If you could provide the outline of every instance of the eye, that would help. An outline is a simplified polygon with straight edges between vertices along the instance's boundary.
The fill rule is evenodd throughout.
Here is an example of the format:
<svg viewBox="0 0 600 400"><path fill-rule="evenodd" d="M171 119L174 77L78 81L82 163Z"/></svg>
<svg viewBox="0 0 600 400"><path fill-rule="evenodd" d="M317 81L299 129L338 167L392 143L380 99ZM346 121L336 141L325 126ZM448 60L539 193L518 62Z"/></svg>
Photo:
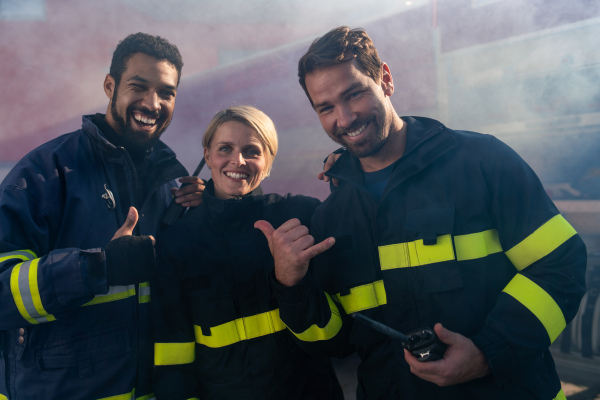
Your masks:
<svg viewBox="0 0 600 400"><path fill-rule="evenodd" d="M169 100L175 97L175 93L171 91L164 91L160 92L160 97L166 100Z"/></svg>
<svg viewBox="0 0 600 400"><path fill-rule="evenodd" d="M226 145L225 145L218 147L218 151L221 152L227 153L231 152L231 147Z"/></svg>
<svg viewBox="0 0 600 400"><path fill-rule="evenodd" d="M249 156L256 157L260 156L261 154L261 150L257 148L248 148L250 149L246 149L245 153Z"/></svg>
<svg viewBox="0 0 600 400"><path fill-rule="evenodd" d="M133 90L138 91L145 91L146 89L146 87L144 85L132 83L130 86Z"/></svg>
<svg viewBox="0 0 600 400"><path fill-rule="evenodd" d="M362 96L362 92L360 91L356 91L358 92L353 92L349 95L349 99L354 99L360 97L361 94Z"/></svg>
<svg viewBox="0 0 600 400"><path fill-rule="evenodd" d="M323 115L327 114L333 110L333 107L331 106L325 106L318 109L318 113L319 115Z"/></svg>

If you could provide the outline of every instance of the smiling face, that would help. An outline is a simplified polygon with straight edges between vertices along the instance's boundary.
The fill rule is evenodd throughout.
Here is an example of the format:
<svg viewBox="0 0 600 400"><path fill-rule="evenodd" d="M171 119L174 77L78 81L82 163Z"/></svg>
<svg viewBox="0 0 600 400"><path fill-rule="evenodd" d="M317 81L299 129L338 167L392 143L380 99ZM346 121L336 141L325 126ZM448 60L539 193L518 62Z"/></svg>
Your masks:
<svg viewBox="0 0 600 400"><path fill-rule="evenodd" d="M214 184L216 197L220 199L227 199L242 196L251 192L259 186L267 169L267 160L264 147L260 141L256 132L251 128L237 121L228 121L218 127L208 147L203 150L206 163L211 170L211 174Z"/></svg>
<svg viewBox="0 0 600 400"><path fill-rule="evenodd" d="M316 70L306 75L305 81L308 92L324 129L332 140L346 147L348 151L358 158L369 161L389 158L386 152L386 148L390 141L394 141L398 135L394 135L403 127L402 121L394 111L389 98L393 92L393 83L390 71L386 64L383 64L378 83L363 73L357 67L356 61L354 60Z"/></svg>
<svg viewBox="0 0 600 400"><path fill-rule="evenodd" d="M170 124L172 118L177 90L178 73L175 67L165 60L159 60L143 53L135 53L129 59L118 86L111 75L107 75L104 84L105 93L110 99L106 119L110 126L119 134L127 149L137 151L151 148Z"/></svg>

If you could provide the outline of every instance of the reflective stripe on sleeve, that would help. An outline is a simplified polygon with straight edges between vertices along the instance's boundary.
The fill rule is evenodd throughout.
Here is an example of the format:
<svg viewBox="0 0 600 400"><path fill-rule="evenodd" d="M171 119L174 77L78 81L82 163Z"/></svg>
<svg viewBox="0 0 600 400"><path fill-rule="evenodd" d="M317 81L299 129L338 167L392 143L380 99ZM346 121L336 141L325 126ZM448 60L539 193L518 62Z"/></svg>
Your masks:
<svg viewBox="0 0 600 400"><path fill-rule="evenodd" d="M0 400L8 400L8 398L4 395L0 393Z"/></svg>
<svg viewBox="0 0 600 400"><path fill-rule="evenodd" d="M563 313L558 305L551 296L538 285L526 277L519 273L517 273L504 289L503 291L514 298L535 315L545 328L548 334L551 344L556 339L566 326L566 322Z"/></svg>
<svg viewBox="0 0 600 400"><path fill-rule="evenodd" d="M144 282L139 284L139 303L147 303L151 301L151 298L150 293L151 295L150 283L148 282Z"/></svg>
<svg viewBox="0 0 600 400"><path fill-rule="evenodd" d="M379 254L381 269L384 270L419 266L446 261L455 260L451 237L448 233L447 235L437 236L437 243L433 245L424 245L421 239L411 242L392 244L379 247Z"/></svg>
<svg viewBox="0 0 600 400"><path fill-rule="evenodd" d="M134 390L129 393L118 395L107 397L99 399L97 400L135 400L135 396L134 394L135 390Z"/></svg>
<svg viewBox="0 0 600 400"><path fill-rule="evenodd" d="M155 353L154 359L157 366L177 365L193 363L195 360L195 342L188 342L184 343L155 343L154 347Z"/></svg>
<svg viewBox="0 0 600 400"><path fill-rule="evenodd" d="M27 261L32 260L39 257L33 252L29 250L20 250L18 251L8 252L4 253L0 253L0 263L4 262L11 259L18 259L23 261Z"/></svg>
<svg viewBox="0 0 600 400"><path fill-rule="evenodd" d="M83 304L83 306L87 306L121 300L128 298L136 295L135 285L129 285L125 286L113 286L109 287L109 293L101 295L96 295L92 300L87 303Z"/></svg>
<svg viewBox="0 0 600 400"><path fill-rule="evenodd" d="M311 326L303 332L299 333L290 330L293 334L301 340L307 342L313 342L331 339L339 332L342 326L342 321L337 307L329 295L325 293L331 312L331 317L327 324L322 328L318 327L316 324Z"/></svg>
<svg viewBox="0 0 600 400"><path fill-rule="evenodd" d="M570 238L576 234L575 229L560 215L556 215L540 227L534 232L522 241L506 252L506 254L517 270L520 271L549 254Z"/></svg>
<svg viewBox="0 0 600 400"><path fill-rule="evenodd" d="M502 252L502 248L499 240L498 233L495 229L491 229L485 231L471 234L454 236L454 241L456 252L456 257L457 261L462 261L483 258L492 254Z"/></svg>
<svg viewBox="0 0 600 400"><path fill-rule="evenodd" d="M38 268L39 258L17 264L13 269L11 273L10 284L13 298L18 309L23 318L32 324L36 324L45 322L54 321L55 317L44 309L42 303L38 285Z"/></svg>
<svg viewBox="0 0 600 400"><path fill-rule="evenodd" d="M347 295L335 294L335 300L342 305L346 313L349 314L363 310L377 307L381 305L387 304L387 299L383 279L375 282L355 287L350 289L350 294Z"/></svg>
<svg viewBox="0 0 600 400"><path fill-rule="evenodd" d="M561 387L561 389L553 400L567 400L567 398L562 389Z"/></svg>
<svg viewBox="0 0 600 400"><path fill-rule="evenodd" d="M196 342L202 345L213 348L224 347L238 342L272 334L285 329L286 327L279 317L279 308L271 311L247 317L241 318L210 328L211 335L204 335L200 326L194 326L195 332Z"/></svg>

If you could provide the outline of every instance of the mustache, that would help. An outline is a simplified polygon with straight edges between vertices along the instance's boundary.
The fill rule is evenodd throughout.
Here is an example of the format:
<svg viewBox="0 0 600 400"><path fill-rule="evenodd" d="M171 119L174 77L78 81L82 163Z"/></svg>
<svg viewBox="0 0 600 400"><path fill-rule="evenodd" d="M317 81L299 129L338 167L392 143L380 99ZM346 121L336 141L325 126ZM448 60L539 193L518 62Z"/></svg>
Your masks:
<svg viewBox="0 0 600 400"><path fill-rule="evenodd" d="M346 128L337 128L334 132L335 136L341 136L349 132L352 132L357 130L364 125L370 122L371 121L370 117L369 119L356 120L350 127Z"/></svg>
<svg viewBox="0 0 600 400"><path fill-rule="evenodd" d="M154 119L159 119L162 115L159 110L151 111L145 107L137 107L133 108L133 106L130 111L131 112L137 111L142 113L147 117Z"/></svg>

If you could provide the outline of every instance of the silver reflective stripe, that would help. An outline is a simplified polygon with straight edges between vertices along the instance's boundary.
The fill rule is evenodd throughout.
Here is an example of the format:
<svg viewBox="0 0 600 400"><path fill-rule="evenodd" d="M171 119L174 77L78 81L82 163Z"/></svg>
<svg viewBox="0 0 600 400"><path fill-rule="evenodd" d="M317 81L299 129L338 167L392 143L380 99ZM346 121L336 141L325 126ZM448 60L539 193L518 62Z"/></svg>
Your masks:
<svg viewBox="0 0 600 400"><path fill-rule="evenodd" d="M84 304L83 306L87 306L96 304L100 304L125 299L132 296L135 296L135 285L128 285L126 286L110 286L107 294L100 295L96 295L90 302Z"/></svg>
<svg viewBox="0 0 600 400"><path fill-rule="evenodd" d="M35 306L33 297L34 295L31 290L31 287L29 283L29 277L32 261L27 261L22 264L19 275L18 280L19 291L21 296L21 300L23 305L29 316L39 323L48 322L47 314L40 314L37 310ZM37 274L33 277L37 282Z"/></svg>
<svg viewBox="0 0 600 400"><path fill-rule="evenodd" d="M151 298L150 296L151 294L151 290L149 282L144 282L139 284L139 302L142 303L146 303L150 302Z"/></svg>
<svg viewBox="0 0 600 400"><path fill-rule="evenodd" d="M33 252L25 250L20 250L22 251L15 251L4 253L0 253L0 263L6 261L6 260L15 258L18 259L25 261L30 260L37 258L37 257Z"/></svg>

